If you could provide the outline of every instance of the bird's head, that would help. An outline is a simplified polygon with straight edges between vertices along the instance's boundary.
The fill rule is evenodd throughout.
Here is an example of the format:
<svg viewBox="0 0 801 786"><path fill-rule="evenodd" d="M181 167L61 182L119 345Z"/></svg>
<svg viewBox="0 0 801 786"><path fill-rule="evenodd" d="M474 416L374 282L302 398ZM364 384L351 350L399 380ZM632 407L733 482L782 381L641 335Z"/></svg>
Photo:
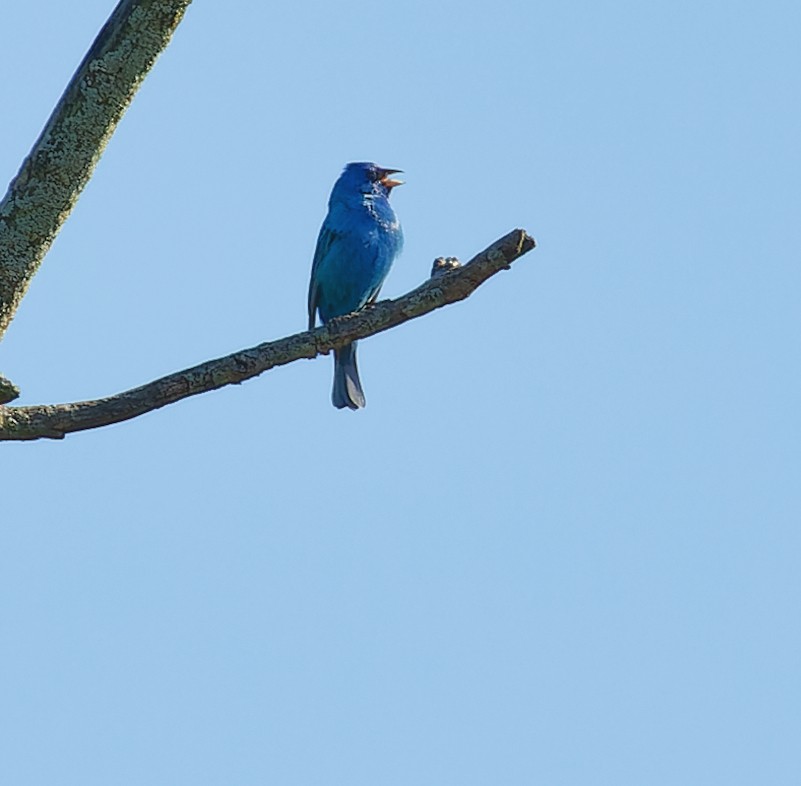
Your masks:
<svg viewBox="0 0 801 786"><path fill-rule="evenodd" d="M369 162L355 162L347 165L334 187L332 198L342 198L346 200L356 197L361 199L366 195L375 195L388 197L393 188L404 183L400 180L392 179L391 175L401 172L401 170L384 168Z"/></svg>

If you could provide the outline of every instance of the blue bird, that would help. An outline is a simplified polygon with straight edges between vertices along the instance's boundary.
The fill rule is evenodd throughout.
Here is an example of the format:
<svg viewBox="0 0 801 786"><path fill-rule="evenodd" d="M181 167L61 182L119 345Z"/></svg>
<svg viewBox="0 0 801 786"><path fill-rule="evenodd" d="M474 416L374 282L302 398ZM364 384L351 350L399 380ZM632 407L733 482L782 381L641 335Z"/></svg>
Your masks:
<svg viewBox="0 0 801 786"><path fill-rule="evenodd" d="M394 260L401 250L404 241L400 224L389 202L391 190L403 182L389 177L401 170L381 168L373 163L358 162L348 164L334 185L328 204L328 213L321 227L313 260L308 297L309 330L314 329L317 313L324 324L334 318L351 313L375 301ZM332 402L335 407L355 410L364 407L366 402L360 382L356 360L356 341L334 352L335 363Z"/></svg>

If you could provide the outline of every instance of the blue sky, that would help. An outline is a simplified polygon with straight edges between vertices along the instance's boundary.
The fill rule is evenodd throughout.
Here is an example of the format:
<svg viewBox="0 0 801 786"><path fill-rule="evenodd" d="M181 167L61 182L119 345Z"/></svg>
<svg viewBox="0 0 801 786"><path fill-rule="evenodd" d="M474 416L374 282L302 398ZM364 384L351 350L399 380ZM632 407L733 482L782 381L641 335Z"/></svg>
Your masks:
<svg viewBox="0 0 801 786"><path fill-rule="evenodd" d="M33 284L0 349L0 370L23 388L21 403L52 403L105 396L212 357L304 329L310 259L331 186L346 161L367 159L404 170L407 183L392 196L407 242L382 294L395 297L422 282L437 255L468 257L518 225L537 237L538 248L463 302L361 343L360 364L369 406L357 414L330 407L331 358L303 362L113 427L52 442L3 445L3 514L0 529L0 780L15 784L385 784L389 785L799 783L801 711L799 369L801 118L797 3L450 3L241 5L197 2L138 95ZM113 3L87 0L79 4L11 4L4 12L0 175L10 181Z"/></svg>

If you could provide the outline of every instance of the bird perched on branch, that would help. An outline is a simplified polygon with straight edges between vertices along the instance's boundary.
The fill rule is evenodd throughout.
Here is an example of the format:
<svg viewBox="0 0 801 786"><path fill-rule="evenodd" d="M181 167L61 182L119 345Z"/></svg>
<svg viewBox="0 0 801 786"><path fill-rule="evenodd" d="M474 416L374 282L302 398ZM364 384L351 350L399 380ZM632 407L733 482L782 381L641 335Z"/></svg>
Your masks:
<svg viewBox="0 0 801 786"><path fill-rule="evenodd" d="M403 182L390 177L401 170L383 168L367 161L348 164L335 184L329 200L328 213L321 227L314 256L308 296L309 330L314 328L317 313L323 323L357 310L375 301L393 262L402 248L403 238L400 224L389 202L390 191ZM365 398L360 382L356 360L356 341L334 351L335 362L332 402L335 407L355 410L365 406Z"/></svg>

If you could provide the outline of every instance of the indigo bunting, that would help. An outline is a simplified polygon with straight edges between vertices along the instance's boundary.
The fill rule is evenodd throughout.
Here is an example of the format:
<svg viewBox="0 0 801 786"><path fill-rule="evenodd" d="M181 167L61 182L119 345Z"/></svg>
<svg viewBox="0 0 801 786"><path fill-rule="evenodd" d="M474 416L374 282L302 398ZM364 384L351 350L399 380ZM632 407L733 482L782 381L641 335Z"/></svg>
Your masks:
<svg viewBox="0 0 801 786"><path fill-rule="evenodd" d="M334 186L329 201L327 214L320 230L313 261L308 297L309 330L314 329L317 312L324 323L357 310L375 301L393 262L403 246L402 230L388 199L392 189L403 182L389 177L401 170L381 168L371 162L348 163ZM366 402L360 382L356 360L356 341L333 352L335 363L332 402L339 410L346 407L355 410L364 407Z"/></svg>

